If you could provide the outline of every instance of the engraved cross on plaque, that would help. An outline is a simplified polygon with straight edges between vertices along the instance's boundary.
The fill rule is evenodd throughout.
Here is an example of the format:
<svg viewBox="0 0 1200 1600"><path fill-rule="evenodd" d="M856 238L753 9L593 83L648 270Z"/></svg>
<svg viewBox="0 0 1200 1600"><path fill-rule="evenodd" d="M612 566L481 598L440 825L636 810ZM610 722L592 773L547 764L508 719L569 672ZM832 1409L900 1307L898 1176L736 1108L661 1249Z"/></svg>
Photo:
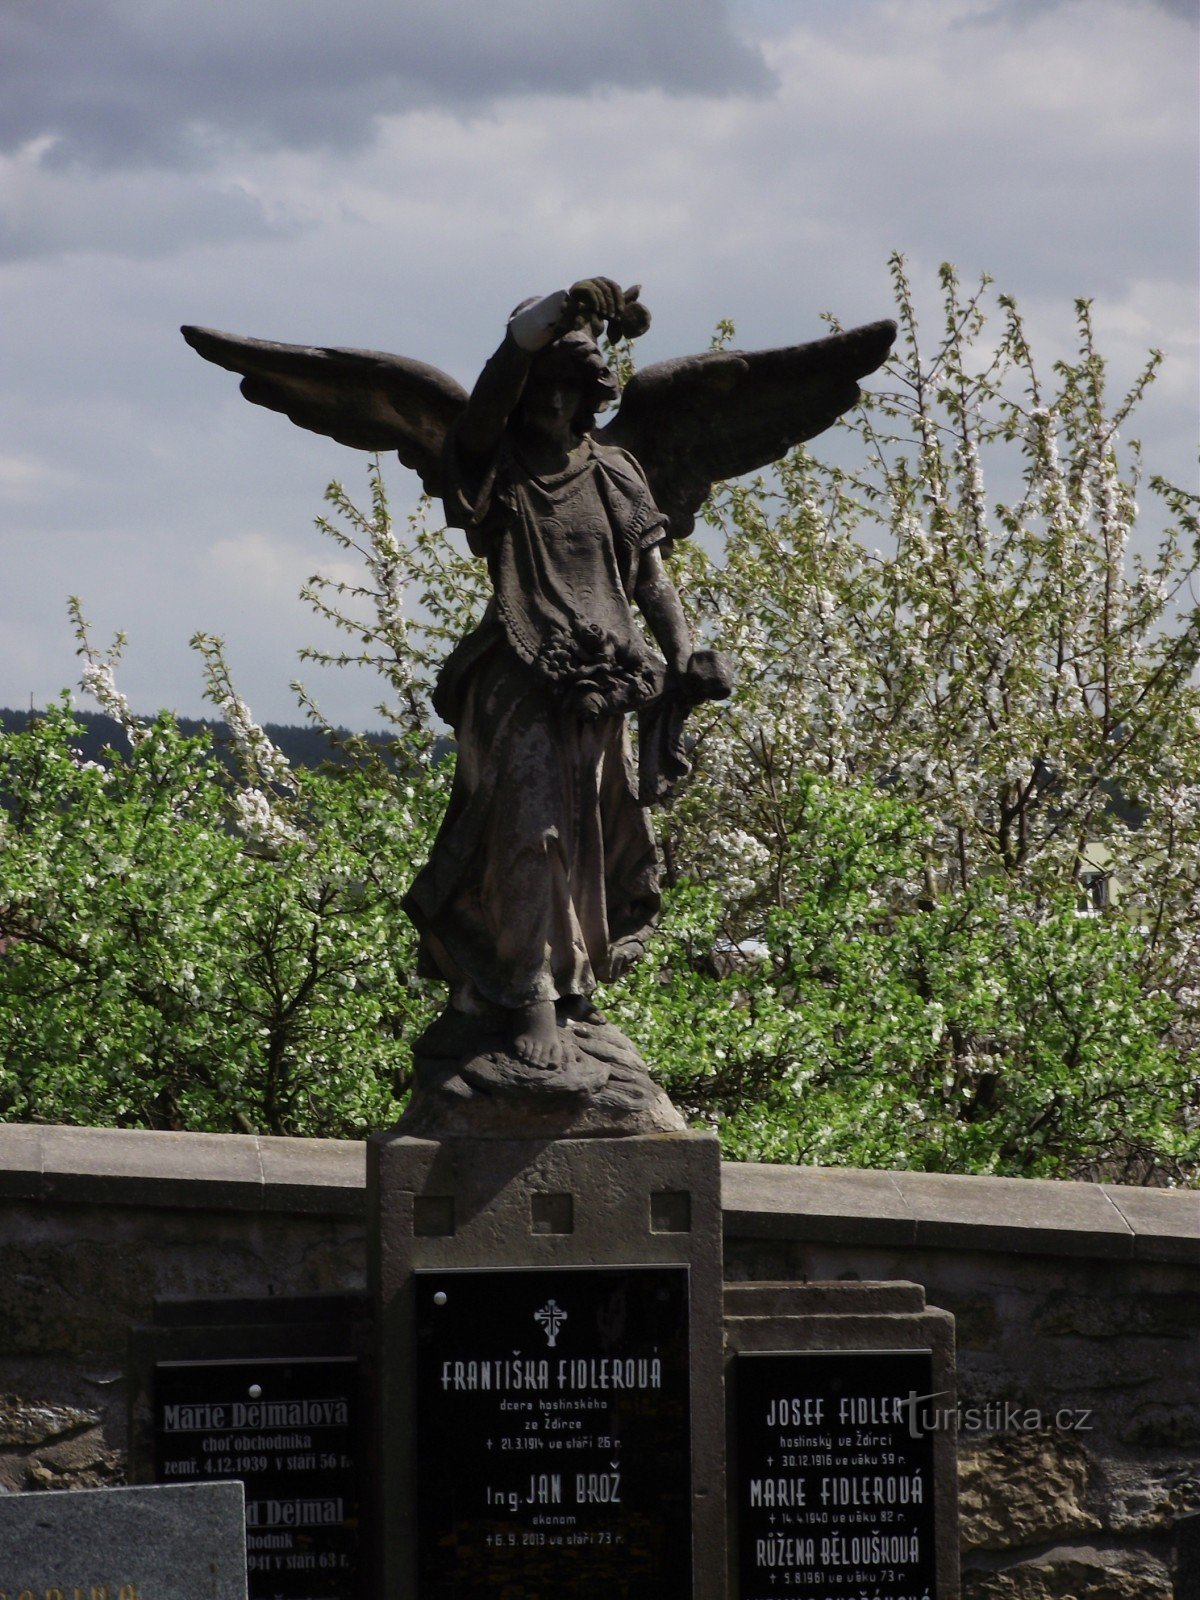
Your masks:
<svg viewBox="0 0 1200 1600"><path fill-rule="evenodd" d="M551 1298L543 1308L534 1314L535 1320L542 1324L548 1340L548 1346L552 1348L556 1347L557 1337L562 1324L568 1318L568 1314L558 1306L555 1300Z"/></svg>

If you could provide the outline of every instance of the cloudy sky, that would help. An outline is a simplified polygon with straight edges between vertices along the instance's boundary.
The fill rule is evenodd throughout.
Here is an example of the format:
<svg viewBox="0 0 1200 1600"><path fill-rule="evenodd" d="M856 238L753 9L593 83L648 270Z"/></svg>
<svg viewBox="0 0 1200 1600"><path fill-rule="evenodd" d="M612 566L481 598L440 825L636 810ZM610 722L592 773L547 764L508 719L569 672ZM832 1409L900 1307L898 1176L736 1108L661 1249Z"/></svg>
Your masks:
<svg viewBox="0 0 1200 1600"><path fill-rule="evenodd" d="M130 640L120 682L136 708L201 711L199 668L185 641L197 628L225 635L236 676L260 719L299 720L288 689L298 645L319 636L295 591L333 556L312 526L330 477L362 491L366 459L243 402L232 377L197 359L176 331L189 321L270 339L395 350L442 366L468 386L516 301L597 272L642 285L655 317L642 362L704 348L719 317L733 318L744 347L820 337L822 310L852 324L890 314L887 254L902 249L929 304L938 262L953 259L966 279L986 270L1020 302L1048 359L1069 349L1073 298L1094 296L1098 329L1119 379L1154 345L1169 359L1140 425L1151 464L1191 482L1197 423L1197 39L1191 0L419 0L0 0L0 705L40 703L77 678L64 597L78 592L101 640L123 628ZM373 725L374 684L335 675L311 685L330 713L354 726ZM415 500L414 479L396 462L388 478L398 511Z"/></svg>

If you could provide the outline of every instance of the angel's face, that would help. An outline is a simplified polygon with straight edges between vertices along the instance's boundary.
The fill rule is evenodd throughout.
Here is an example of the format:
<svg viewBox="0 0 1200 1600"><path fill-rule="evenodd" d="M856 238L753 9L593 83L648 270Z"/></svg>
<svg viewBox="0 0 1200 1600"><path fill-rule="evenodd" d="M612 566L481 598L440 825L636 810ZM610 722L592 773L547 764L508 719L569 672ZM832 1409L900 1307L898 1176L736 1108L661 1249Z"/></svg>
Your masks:
<svg viewBox="0 0 1200 1600"><path fill-rule="evenodd" d="M552 354L550 358L535 364L526 382L519 409L518 419L521 430L530 437L545 443L570 447L576 436L576 420L582 403L583 391L573 364L568 360L558 359Z"/></svg>

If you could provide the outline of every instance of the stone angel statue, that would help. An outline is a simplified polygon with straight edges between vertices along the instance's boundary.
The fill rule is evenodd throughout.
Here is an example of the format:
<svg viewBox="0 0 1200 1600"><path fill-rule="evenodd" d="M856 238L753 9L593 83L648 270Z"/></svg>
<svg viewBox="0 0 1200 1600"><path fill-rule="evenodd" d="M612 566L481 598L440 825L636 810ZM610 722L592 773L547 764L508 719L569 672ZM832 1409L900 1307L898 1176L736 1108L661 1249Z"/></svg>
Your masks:
<svg viewBox="0 0 1200 1600"><path fill-rule="evenodd" d="M449 1005L414 1048L418 1091L404 1126L416 1134L645 1131L682 1126L633 1047L593 1006L593 990L641 955L659 907L656 853L647 811L687 771L684 719L690 706L731 692L729 667L717 652L697 651L663 557L686 535L715 483L763 467L829 426L859 399L858 379L881 366L896 335L893 322L879 322L802 345L750 353L722 349L647 366L619 390L596 341L641 336L651 320L638 292L599 276L518 306L470 394L436 367L385 353L289 346L185 326L184 337L203 357L241 375L244 397L353 448L397 452L488 566L493 596L479 625L452 650L439 675L433 705L454 731L459 752L452 796L432 853L404 902L420 934L423 970L449 984ZM639 769L634 773L626 715L639 718ZM619 399L613 419L598 428L597 414Z"/></svg>

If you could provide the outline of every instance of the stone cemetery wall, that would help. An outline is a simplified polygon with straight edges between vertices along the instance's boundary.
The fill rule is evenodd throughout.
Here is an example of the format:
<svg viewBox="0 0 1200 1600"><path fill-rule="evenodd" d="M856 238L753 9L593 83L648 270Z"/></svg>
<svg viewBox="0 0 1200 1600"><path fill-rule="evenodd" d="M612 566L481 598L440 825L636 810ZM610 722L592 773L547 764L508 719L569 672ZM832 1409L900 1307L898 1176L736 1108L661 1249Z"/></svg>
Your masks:
<svg viewBox="0 0 1200 1600"><path fill-rule="evenodd" d="M1083 1600L1165 1600L1173 1594L1177 1518L1200 1505L1200 1195L1029 1180L727 1166L723 1185L728 1279L912 1278L925 1286L929 1302L955 1315L958 1357L960 1525L965 1595L971 1600L1038 1600L1045 1595Z"/></svg>
<svg viewBox="0 0 1200 1600"><path fill-rule="evenodd" d="M928 1300L957 1318L964 1593L970 1600L1035 1600L1051 1596L1095 1600L1169 1600L1179 1519L1200 1504L1200 1196L1083 1184L727 1165L723 1180L727 1280L904 1279L924 1284ZM300 1295L361 1290L365 1282L364 1147L332 1142L0 1125L0 1490L94 1486L124 1481L129 1328L150 1321L155 1297Z"/></svg>

